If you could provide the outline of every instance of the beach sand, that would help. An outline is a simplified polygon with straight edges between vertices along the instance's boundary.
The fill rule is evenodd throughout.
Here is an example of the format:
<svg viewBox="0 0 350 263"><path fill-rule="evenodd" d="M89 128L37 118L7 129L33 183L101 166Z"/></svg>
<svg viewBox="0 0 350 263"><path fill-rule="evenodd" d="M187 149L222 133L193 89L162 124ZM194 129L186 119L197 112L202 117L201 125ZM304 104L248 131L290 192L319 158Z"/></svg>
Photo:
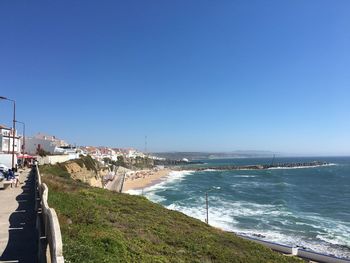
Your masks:
<svg viewBox="0 0 350 263"><path fill-rule="evenodd" d="M133 172L133 173L125 178L125 180L123 188L123 192L133 189L133 190L137 189L141 189L152 185L156 183L163 177L167 176L171 171L170 169L164 168L166 169L154 170L145 170Z"/></svg>

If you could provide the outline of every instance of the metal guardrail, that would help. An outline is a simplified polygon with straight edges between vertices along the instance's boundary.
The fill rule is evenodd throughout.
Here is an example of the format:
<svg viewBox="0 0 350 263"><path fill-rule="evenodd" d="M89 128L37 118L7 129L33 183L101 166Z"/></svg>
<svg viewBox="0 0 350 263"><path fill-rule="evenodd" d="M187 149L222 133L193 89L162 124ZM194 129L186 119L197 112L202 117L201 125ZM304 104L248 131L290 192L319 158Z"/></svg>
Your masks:
<svg viewBox="0 0 350 263"><path fill-rule="evenodd" d="M41 176L37 164L34 168L35 170L36 192L35 190L36 202L36 211L38 212L36 225L38 230L39 236L39 253L38 257L40 262L64 263L62 244L62 240L60 227L57 215L54 209L48 206L48 188L46 184L41 182Z"/></svg>
<svg viewBox="0 0 350 263"><path fill-rule="evenodd" d="M268 247L273 250L281 253L293 255L307 260L311 260L316 262L327 263L350 263L350 259L340 258L334 256L328 255L323 254L308 250L298 247L293 247L276 243L259 239L254 238L242 235L237 235L240 237L251 241L256 242L267 247Z"/></svg>

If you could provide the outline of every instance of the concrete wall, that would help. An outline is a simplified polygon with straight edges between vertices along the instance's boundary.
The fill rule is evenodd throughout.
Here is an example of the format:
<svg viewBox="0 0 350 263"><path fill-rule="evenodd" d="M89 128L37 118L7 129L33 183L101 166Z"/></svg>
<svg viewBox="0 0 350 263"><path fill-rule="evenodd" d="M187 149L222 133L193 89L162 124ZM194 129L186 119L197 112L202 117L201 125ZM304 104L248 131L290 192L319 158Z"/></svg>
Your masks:
<svg viewBox="0 0 350 263"><path fill-rule="evenodd" d="M39 165L48 164L52 164L61 163L70 160L70 156L68 155L49 155L51 156L39 157L37 158Z"/></svg>
<svg viewBox="0 0 350 263"><path fill-rule="evenodd" d="M333 257L335 256L326 255L312 251L305 250L298 247L292 247L272 242L262 240L249 237L240 235L237 235L243 238L260 244L270 248L275 251L300 257L304 259L309 260L316 262L333 263L350 263L350 260L341 258Z"/></svg>

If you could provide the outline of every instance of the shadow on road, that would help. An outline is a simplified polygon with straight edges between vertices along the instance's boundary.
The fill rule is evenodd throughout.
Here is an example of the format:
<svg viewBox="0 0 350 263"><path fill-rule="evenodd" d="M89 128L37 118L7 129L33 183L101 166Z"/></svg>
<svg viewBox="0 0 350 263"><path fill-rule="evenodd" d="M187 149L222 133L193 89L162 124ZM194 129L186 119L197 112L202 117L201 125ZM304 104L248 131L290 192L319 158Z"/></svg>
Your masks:
<svg viewBox="0 0 350 263"><path fill-rule="evenodd" d="M35 197L35 180L33 169L27 179L21 187L23 191L21 194L17 195L16 199L19 207L10 215L9 221L10 225L9 230L9 240L5 250L0 257L0 261L37 262L37 245L38 237L36 229Z"/></svg>

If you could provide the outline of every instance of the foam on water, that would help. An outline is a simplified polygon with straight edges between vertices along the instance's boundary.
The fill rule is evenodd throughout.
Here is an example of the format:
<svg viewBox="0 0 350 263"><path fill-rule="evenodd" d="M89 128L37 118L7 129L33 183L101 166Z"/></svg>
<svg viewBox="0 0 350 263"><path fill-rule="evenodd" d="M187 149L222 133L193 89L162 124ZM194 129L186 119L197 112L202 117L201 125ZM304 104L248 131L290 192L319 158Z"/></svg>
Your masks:
<svg viewBox="0 0 350 263"><path fill-rule="evenodd" d="M142 190L141 189L137 189L133 190L135 189L131 189L125 192L126 193L132 195L141 195L142 194Z"/></svg>
<svg viewBox="0 0 350 263"><path fill-rule="evenodd" d="M258 188L276 186L287 187L294 186L293 184L284 182L279 182L271 183L273 182L268 182L244 181L240 181L242 182L231 184L232 188L238 188L236 187L247 188ZM241 178L243 178L242 176Z"/></svg>
<svg viewBox="0 0 350 263"><path fill-rule="evenodd" d="M209 224L227 231L232 231L244 235L261 238L265 240L292 246L298 246L322 253L334 255L340 257L350 257L350 250L346 248L342 249L341 246L346 246L350 247L349 239L350 229L344 222L334 222L319 216L303 214L299 215L295 215L280 205L269 205L250 202L228 202L218 197L213 196L209 200ZM301 225L305 225L313 227L318 234L316 237L319 240L307 240L301 235L290 233L288 234L284 233L283 229L275 226L268 229L256 227L254 228L246 228L240 224L240 220L247 217L252 218L259 218L260 221L268 223L275 220L286 226L291 224L289 220L283 220L280 218L294 218L297 222L294 224ZM179 211L187 215L198 219L204 222L206 218L205 197L200 197L190 206L181 202L176 202L166 206L169 209ZM304 220L309 219L312 223L299 222L296 220Z"/></svg>
<svg viewBox="0 0 350 263"><path fill-rule="evenodd" d="M134 195L143 195L147 197L151 201L159 203L166 200L165 198L159 195L157 195L157 193L169 188L173 186L178 182L182 180L188 175L192 174L194 172L193 171L188 171L173 171L171 172L158 183L150 186L143 189L131 190L126 191L126 193Z"/></svg>
<svg viewBox="0 0 350 263"><path fill-rule="evenodd" d="M290 212L281 210L280 208L272 205L264 205L253 203L241 202L231 203L231 206L224 202L220 207L209 206L209 221L210 225L220 228L224 230L256 238L257 237L265 240L292 246L298 246L321 253L334 255L340 257L350 257L350 250L346 248L342 249L340 246L349 246L349 240L346 236L349 230L345 225L337 225L334 232L328 228L322 228L322 232L328 232L328 234L320 234L316 236L319 240L305 240L302 236L294 234L284 234L281 228L276 227L273 229L265 229L257 227L253 229L242 227L239 223L239 217L255 217L268 216L268 218L282 216L293 216ZM176 203L166 206L169 209L179 211L187 215L198 219L204 222L206 217L205 202L204 197L201 201L203 205L186 206ZM320 227L314 224L314 227L318 228Z"/></svg>

